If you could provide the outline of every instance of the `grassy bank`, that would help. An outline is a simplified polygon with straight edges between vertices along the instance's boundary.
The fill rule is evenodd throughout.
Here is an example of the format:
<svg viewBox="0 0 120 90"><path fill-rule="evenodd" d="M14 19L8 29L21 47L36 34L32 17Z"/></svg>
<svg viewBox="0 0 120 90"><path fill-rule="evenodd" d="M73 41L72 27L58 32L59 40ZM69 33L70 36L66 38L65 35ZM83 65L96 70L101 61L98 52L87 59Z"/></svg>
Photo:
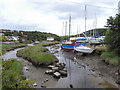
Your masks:
<svg viewBox="0 0 120 90"><path fill-rule="evenodd" d="M106 51L106 47L105 46L97 45L95 48L94 45L86 44L85 46L92 48L98 51L102 51L102 52Z"/></svg>
<svg viewBox="0 0 120 90"><path fill-rule="evenodd" d="M43 46L48 46L56 44L59 44L61 42L55 41L53 42L48 42L39 44Z"/></svg>
<svg viewBox="0 0 120 90"><path fill-rule="evenodd" d="M112 64L118 65L118 63L120 59L120 58L115 52L111 51L108 52L106 47L104 46L102 46L98 45L94 48L94 46L90 46L89 44L85 45L91 48L93 48L96 50L96 53L101 52L101 58L108 62Z"/></svg>
<svg viewBox="0 0 120 90"><path fill-rule="evenodd" d="M45 52L47 51L47 48L43 47L44 46L55 44L57 42L53 43L55 42L48 42L46 43L42 43L35 46L31 46L27 47L24 49L20 50L17 52L17 56L23 57L23 58L28 60L32 62L33 64L37 66L42 65L47 65L52 63L56 61L57 61L57 59L53 54Z"/></svg>
<svg viewBox="0 0 120 90"><path fill-rule="evenodd" d="M101 56L102 58L110 63L117 65L118 65L118 63L120 60L120 58L115 52L111 51L108 52L108 51L104 52L103 52Z"/></svg>
<svg viewBox="0 0 120 90"><path fill-rule="evenodd" d="M15 60L17 59L9 59L11 60L7 60L3 61L2 59L2 69L3 67L2 72L2 89L4 90L6 88L31 88L33 87L29 85L35 82L34 81L26 80L26 77L22 75L22 73L23 63L20 61Z"/></svg>
<svg viewBox="0 0 120 90"><path fill-rule="evenodd" d="M14 50L14 49L27 46L26 44L17 43L13 43L5 44L4 43L0 45L0 55L2 55L6 53L7 51Z"/></svg>

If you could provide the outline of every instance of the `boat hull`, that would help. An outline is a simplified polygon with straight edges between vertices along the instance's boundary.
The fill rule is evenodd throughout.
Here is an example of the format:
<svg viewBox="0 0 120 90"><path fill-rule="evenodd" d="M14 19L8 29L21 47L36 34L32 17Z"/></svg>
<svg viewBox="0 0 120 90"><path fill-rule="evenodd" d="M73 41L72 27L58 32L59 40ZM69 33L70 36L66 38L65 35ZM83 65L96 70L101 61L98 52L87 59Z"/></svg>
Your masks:
<svg viewBox="0 0 120 90"><path fill-rule="evenodd" d="M79 47L74 47L74 50L78 52L85 53L91 53L95 50L94 49L87 47L81 46L83 47L77 46Z"/></svg>
<svg viewBox="0 0 120 90"><path fill-rule="evenodd" d="M74 48L74 46L68 45L62 45L61 48L67 50L73 50Z"/></svg>

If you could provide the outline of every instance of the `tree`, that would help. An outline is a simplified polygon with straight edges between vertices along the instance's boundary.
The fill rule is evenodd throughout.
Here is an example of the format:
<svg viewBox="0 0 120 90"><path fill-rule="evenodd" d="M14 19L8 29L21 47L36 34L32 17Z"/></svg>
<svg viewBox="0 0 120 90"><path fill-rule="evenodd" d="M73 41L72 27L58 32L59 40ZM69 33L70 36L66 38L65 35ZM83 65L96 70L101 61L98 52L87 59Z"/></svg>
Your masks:
<svg viewBox="0 0 120 90"><path fill-rule="evenodd" d="M21 43L23 43L22 38L20 36L18 41Z"/></svg>
<svg viewBox="0 0 120 90"><path fill-rule="evenodd" d="M116 54L118 54L119 56L120 52L120 14L117 14L116 17L111 17L108 19L107 20L107 27L109 28L106 33L106 38L105 36L104 42L106 43L108 50L116 52Z"/></svg>

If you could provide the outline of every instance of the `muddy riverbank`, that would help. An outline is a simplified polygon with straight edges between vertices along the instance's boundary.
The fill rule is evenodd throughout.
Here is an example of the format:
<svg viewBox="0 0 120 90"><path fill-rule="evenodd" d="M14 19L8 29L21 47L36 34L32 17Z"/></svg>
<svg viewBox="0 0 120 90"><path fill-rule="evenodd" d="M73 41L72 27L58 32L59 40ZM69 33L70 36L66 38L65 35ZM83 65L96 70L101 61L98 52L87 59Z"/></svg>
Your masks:
<svg viewBox="0 0 120 90"><path fill-rule="evenodd" d="M115 88L119 86L115 83L113 76L112 78L112 76L110 72L112 72L117 69L116 68L116 67L107 66L102 62L101 61L100 57L95 55L96 56L87 55L89 56L81 56L77 55L72 52L66 52L62 50L61 51L60 44L57 45L49 46L48 45L48 50L56 56L60 62L64 62L66 64L65 68L67 71L67 77L62 77L59 79L54 78L52 75L49 75L45 74L45 70L46 72L47 68L42 68L33 66L31 63L26 60L16 56L17 51L24 48L22 48L16 49L7 53L4 56L3 54L3 59L16 58L21 61L23 61L24 65L23 70L24 74L27 78L28 79L35 81L37 84L38 85L34 88L41 88L42 83L47 88L70 88L70 84L71 86L72 84L73 88ZM105 69L105 68L109 68L110 69ZM107 72L109 73L106 73Z"/></svg>

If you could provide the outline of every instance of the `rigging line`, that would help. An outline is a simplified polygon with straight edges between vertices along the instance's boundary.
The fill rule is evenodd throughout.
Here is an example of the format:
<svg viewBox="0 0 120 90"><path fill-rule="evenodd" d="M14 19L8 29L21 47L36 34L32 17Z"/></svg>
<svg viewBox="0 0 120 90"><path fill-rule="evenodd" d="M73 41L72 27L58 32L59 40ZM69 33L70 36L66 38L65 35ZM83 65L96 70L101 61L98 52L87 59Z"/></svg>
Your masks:
<svg viewBox="0 0 120 90"><path fill-rule="evenodd" d="M104 8L108 9L119 10L116 8L112 8L100 6L93 5L87 4L83 4L76 2L71 1L67 3L72 3L82 5L93 6L93 7ZM59 0L62 1L66 1L64 0Z"/></svg>

